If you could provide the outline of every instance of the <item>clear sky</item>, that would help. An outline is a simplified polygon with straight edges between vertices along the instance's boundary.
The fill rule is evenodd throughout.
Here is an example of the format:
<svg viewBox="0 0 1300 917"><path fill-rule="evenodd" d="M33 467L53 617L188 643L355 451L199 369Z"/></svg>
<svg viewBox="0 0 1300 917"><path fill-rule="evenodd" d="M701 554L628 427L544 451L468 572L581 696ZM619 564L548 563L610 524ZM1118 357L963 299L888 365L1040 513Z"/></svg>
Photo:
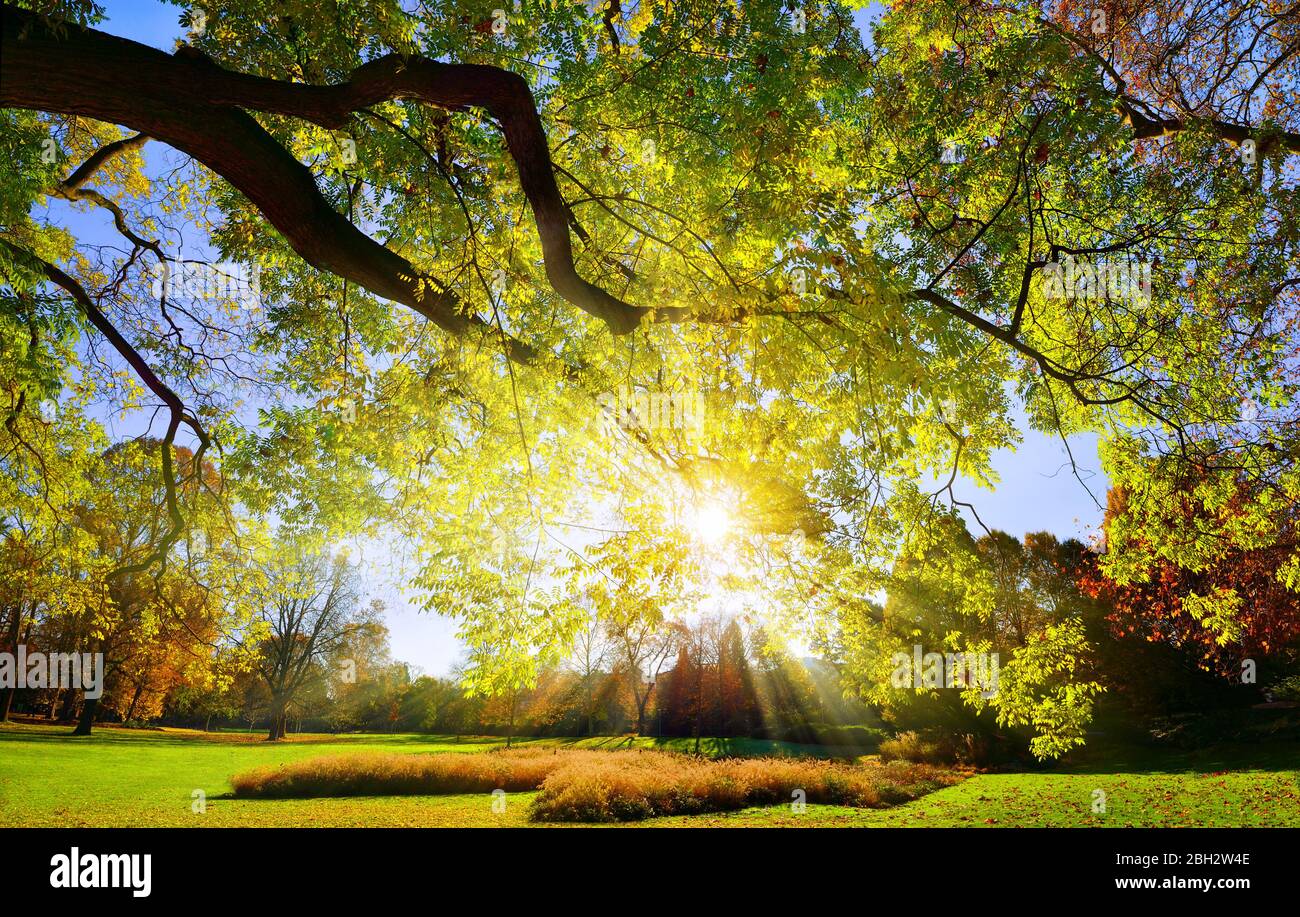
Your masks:
<svg viewBox="0 0 1300 917"><path fill-rule="evenodd" d="M1048 530L1062 537L1087 537L1099 527L1103 514L1072 472L1061 440L1026 431L1024 444L1016 451L1003 450L995 455L994 466L1002 481L993 494L961 479L955 487L958 498L974 504L985 524L1021 537L1028 531ZM432 674L447 674L460 652L450 621L418 611L399 589L400 572L386 545L353 545L371 572L369 594L385 599L394 656ZM178 20L182 9L154 0L106 0L107 20L100 29L169 51L183 32ZM1095 436L1072 437L1071 445L1082 478L1103 505L1108 484L1098 465ZM111 224L104 214L64 211L56 217L85 241L93 243L117 241ZM150 166L180 156L155 142L145 147ZM117 436L134 433L117 421L110 427ZM205 240L187 238L184 245L202 248ZM864 23L868 14L858 14L859 24Z"/></svg>

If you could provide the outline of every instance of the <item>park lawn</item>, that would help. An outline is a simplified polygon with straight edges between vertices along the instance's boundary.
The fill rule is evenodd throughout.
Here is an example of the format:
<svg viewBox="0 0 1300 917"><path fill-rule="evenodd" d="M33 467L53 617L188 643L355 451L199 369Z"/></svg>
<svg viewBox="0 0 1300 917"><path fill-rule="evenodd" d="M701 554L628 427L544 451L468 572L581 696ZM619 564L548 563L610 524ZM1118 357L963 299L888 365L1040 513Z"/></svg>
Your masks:
<svg viewBox="0 0 1300 917"><path fill-rule="evenodd" d="M230 775L254 767L321 755L368 751L404 752L476 752L504 745L504 739L409 735L296 736L283 743L264 743L257 734L101 729L89 737L70 737L68 727L0 725L0 826L322 826L460 827L524 826L532 793L510 793L503 813L494 813L488 794L327 799L239 800L228 798ZM891 809L873 810L811 804L799 815L786 806L747 809L731 813L655 819L640 824L658 826L1300 826L1300 747L1293 746L1244 746L1195 754L1141 753L1119 749L1055 771L977 774L957 785ZM844 749L744 740L711 740L701 745L709 753L749 754L844 753ZM690 740L658 741L649 738L533 739L515 742L530 746L691 748ZM206 813L192 812L192 792L198 788L206 794ZM1100 788L1106 795L1106 813L1093 814L1093 792Z"/></svg>
<svg viewBox="0 0 1300 917"><path fill-rule="evenodd" d="M214 736L185 730L132 730L97 728L91 737L71 737L67 727L0 726L0 825L83 826L226 826L491 824L488 818L473 820L471 800L460 796L405 799L311 800L259 802L217 798L230 792L228 777L248 768L328 754L371 751L403 752L484 751L496 744L495 739L456 741L409 735L353 735L338 737L299 737L283 743L264 743L257 735L223 734ZM191 811L196 788L206 795L206 813ZM490 819L490 800L481 806Z"/></svg>
<svg viewBox="0 0 1300 917"><path fill-rule="evenodd" d="M130 730L99 726L90 737L72 737L68 726L0 724L0 826L493 826L526 824L526 811L533 793L510 794L504 814L491 812L491 796L419 796L289 800L241 800L222 798L230 792L229 777L251 768L324 755L363 752L480 752L505 746L505 738L436 736L401 734L295 735L275 744L263 742L264 733L208 733L192 730ZM788 754L843 755L847 749L747 739L702 739L701 751L707 754L758 755ZM692 739L657 740L652 737L597 737L583 740L548 738L517 739L516 747L657 748L685 751L693 749ZM199 815L192 811L194 789L205 793L206 811Z"/></svg>

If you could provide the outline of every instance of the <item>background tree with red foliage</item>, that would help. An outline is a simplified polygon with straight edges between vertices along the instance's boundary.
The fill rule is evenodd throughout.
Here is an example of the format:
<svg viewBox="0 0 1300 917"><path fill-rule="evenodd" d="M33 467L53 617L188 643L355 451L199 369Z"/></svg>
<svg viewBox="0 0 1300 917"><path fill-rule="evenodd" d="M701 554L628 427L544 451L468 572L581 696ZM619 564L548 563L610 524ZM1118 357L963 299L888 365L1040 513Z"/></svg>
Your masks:
<svg viewBox="0 0 1300 917"><path fill-rule="evenodd" d="M1295 538L1249 550L1230 546L1217 562L1199 569L1181 567L1165 560L1154 563L1147 579L1120 583L1104 574L1096 555L1084 559L1078 580L1085 593L1103 602L1112 635L1118 639L1134 637L1179 648L1193 657L1198 667L1230 679L1241 679L1244 659L1253 659L1264 674L1275 674L1300 663L1300 596L1281 583L1276 573L1296 551ZM1105 532L1127 512L1126 493L1118 489L1110 491L1104 525ZM1168 505L1169 513L1184 516L1178 523L1194 522L1200 511L1193 500ZM1297 520L1293 516L1283 528L1294 536ZM1215 611L1216 606L1233 609L1231 616Z"/></svg>

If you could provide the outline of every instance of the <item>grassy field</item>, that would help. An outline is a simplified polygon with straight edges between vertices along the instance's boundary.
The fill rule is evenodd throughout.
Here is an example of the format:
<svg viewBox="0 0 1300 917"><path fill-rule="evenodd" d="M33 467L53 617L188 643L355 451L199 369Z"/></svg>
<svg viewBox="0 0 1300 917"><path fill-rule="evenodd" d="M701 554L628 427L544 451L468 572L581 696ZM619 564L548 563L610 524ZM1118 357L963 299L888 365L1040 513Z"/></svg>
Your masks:
<svg viewBox="0 0 1300 917"><path fill-rule="evenodd" d="M302 736L277 744L262 743L260 734L98 729L92 737L73 738L66 727L0 725L0 826L524 826L532 793L509 794L504 813L494 813L488 794L321 799L249 800L227 798L230 775L252 768L321 755L363 751L406 752L484 751L504 744L504 739L398 735ZM640 824L665 826L1300 826L1300 746L1242 746L1182 754L1113 750L1049 772L981 774L896 808L875 810L813 805L797 815L787 806L752 808L726 814L654 819ZM712 754L843 754L843 749L746 740L708 740L703 749ZM518 745L599 748L657 747L689 751L690 740L606 739L587 740L540 739L517 741ZM206 812L192 812L194 790L205 793ZM1105 813L1093 813L1094 791L1105 793Z"/></svg>

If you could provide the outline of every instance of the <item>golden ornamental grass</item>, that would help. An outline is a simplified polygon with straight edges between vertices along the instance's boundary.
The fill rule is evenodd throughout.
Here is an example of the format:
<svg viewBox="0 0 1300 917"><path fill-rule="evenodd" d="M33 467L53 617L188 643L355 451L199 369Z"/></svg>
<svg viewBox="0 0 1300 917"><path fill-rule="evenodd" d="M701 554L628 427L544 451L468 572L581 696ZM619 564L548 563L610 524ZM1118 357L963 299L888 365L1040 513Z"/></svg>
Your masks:
<svg viewBox="0 0 1300 917"><path fill-rule="evenodd" d="M362 753L326 756L252 770L231 778L235 796L245 798L284 798L395 795L435 795L486 792L501 788L508 791L534 791L548 774L561 764L561 757L552 750L515 750L485 753L442 753L432 754Z"/></svg>
<svg viewBox="0 0 1300 917"><path fill-rule="evenodd" d="M657 816L698 814L793 802L795 790L803 790L805 802L881 808L914 798L960 779L951 772L924 765L848 765L810 759L771 758L707 760L659 752L642 755L618 754L576 762L553 771L545 780L529 814L533 820L600 822L635 820Z"/></svg>
<svg viewBox="0 0 1300 917"><path fill-rule="evenodd" d="M527 749L465 754L359 754L322 757L246 772L231 779L237 798L262 798L489 793L496 788L514 792L540 790L529 813L533 821L608 822L733 810L749 806L791 803L795 790L802 790L807 803L827 803L858 807L883 807L912 799L960 779L950 771L930 766L903 763L852 765L805 758L759 758L710 760L672 752Z"/></svg>

